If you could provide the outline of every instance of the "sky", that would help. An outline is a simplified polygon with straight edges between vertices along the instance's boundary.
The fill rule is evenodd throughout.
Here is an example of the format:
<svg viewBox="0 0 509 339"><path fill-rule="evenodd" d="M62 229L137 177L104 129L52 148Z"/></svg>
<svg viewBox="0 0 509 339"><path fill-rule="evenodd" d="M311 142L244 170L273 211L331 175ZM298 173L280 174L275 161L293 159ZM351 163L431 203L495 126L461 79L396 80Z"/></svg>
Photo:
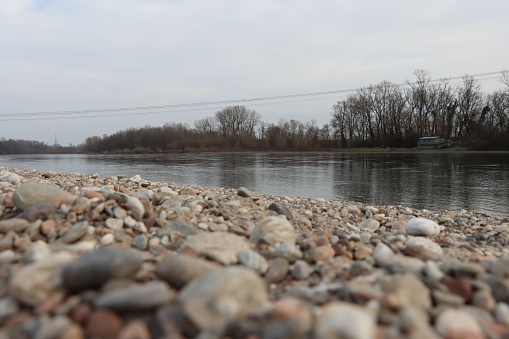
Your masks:
<svg viewBox="0 0 509 339"><path fill-rule="evenodd" d="M64 145L83 143L87 137L109 135L121 130L175 122L193 125L196 120L213 115L226 106L243 105L260 113L264 122L276 123L281 119L294 119L304 122L314 119L320 127L331 120L332 105L353 92L346 92L386 80L398 84L415 79L414 72L418 69L426 70L435 79L490 73L477 76L483 90L489 92L503 87L494 73L509 69L509 2L505 0L430 0L426 1L390 0L380 1L304 0L0 0L0 138L33 140ZM322 93L304 96L291 95Z"/></svg>

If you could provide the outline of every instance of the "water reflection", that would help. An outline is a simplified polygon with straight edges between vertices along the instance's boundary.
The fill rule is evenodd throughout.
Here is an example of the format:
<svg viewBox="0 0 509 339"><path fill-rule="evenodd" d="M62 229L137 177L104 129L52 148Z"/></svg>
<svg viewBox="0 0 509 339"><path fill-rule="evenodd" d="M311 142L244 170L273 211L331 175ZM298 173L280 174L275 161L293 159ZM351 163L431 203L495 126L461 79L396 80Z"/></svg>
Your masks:
<svg viewBox="0 0 509 339"><path fill-rule="evenodd" d="M503 216L509 216L509 192L506 187L509 177L509 154L505 153L428 153L234 153L188 154L118 155L56 155L0 156L0 166L77 173L100 173L106 175L122 175L131 176L138 174L147 180L163 182L174 182L205 186L216 186L234 188L245 186L254 191L282 195L358 201L368 204L385 205L403 205L434 210L447 209L451 210L468 209Z"/></svg>

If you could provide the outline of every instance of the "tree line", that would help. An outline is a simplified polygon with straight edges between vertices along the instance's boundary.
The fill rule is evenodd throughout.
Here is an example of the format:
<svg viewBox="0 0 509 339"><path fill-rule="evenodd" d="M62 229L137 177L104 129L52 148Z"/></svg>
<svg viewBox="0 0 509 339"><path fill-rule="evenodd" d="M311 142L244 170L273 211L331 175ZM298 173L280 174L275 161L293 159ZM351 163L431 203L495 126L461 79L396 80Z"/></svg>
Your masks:
<svg viewBox="0 0 509 339"><path fill-rule="evenodd" d="M409 82L404 86L385 81L361 88L332 106L331 121L319 127L315 120L303 122L293 119L280 119L277 124L264 122L260 113L244 106L229 106L208 117L195 121L193 127L179 123L168 123L161 127L132 128L110 135L88 137L82 147L85 152L140 152L188 151L259 150L307 150L364 147L415 147L419 138L425 136L440 136L452 141L465 144L471 147L499 149L509 149L509 76L505 72L500 80L507 86L491 93L482 93L479 81L468 75L455 85L448 79L433 81L429 72L417 69L415 81Z"/></svg>
<svg viewBox="0 0 509 339"><path fill-rule="evenodd" d="M37 141L30 140L14 139L10 139L0 138L0 154L43 154L66 153L76 153L79 151L79 147L71 145L67 146L63 146L59 144L49 145L45 143Z"/></svg>
<svg viewBox="0 0 509 339"><path fill-rule="evenodd" d="M450 79L432 80L430 73L423 70L416 70L414 81L399 85L387 81L361 88L331 106L331 120L319 127L314 119L303 122L293 119L281 119L276 123L264 122L260 113L244 106L230 106L217 111L214 115L194 121L194 126L180 123L168 123L160 127L147 126L119 131L110 135L88 137L82 145L65 147L32 141L0 139L0 154L28 153L89 152L109 152L136 153L178 151L289 150L297 151L365 147L416 147L418 138L425 136L438 136L479 149L509 150L509 73L504 72L500 80L506 87L489 93L482 92L478 80L468 75L463 77L459 83L453 84Z"/></svg>

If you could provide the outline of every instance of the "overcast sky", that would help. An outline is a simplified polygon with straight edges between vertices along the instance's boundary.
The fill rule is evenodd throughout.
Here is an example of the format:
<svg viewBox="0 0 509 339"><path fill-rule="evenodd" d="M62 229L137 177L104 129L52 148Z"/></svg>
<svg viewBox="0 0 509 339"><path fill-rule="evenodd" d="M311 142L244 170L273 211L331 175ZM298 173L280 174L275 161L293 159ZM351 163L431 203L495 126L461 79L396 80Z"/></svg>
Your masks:
<svg viewBox="0 0 509 339"><path fill-rule="evenodd" d="M249 101L254 98L354 89L387 80L396 83L414 80L415 69L428 70L434 79L501 71L509 68L509 0L431 0L425 1L391 0L380 1L298 0L0 0L0 137L43 141L52 145L55 139L62 145L82 143L89 136L109 134L132 127L161 126L168 122L184 122L192 126L195 120L208 116L228 105L243 104L258 111L266 122L276 122L281 118L305 121L315 119L320 126L330 120L331 106L349 93L270 100ZM211 104L170 107L132 111L118 110L91 113L87 110L192 104L205 102ZM481 84L484 91L492 91L500 85L497 79L482 79Z"/></svg>

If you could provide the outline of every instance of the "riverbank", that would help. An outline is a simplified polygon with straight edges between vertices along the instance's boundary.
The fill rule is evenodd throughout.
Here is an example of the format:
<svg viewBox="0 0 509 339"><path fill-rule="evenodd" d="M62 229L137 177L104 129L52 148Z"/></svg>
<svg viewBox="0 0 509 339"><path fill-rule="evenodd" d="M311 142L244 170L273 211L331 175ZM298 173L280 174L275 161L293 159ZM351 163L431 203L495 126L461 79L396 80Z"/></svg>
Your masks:
<svg viewBox="0 0 509 339"><path fill-rule="evenodd" d="M466 211L430 211L401 206L369 206L354 202L267 195L243 188L233 189L192 186L173 183L150 182L138 176L124 178L9 169L0 167L0 337L79 338L85 337L158 338L374 338L493 338L509 336L509 248L509 220Z"/></svg>

